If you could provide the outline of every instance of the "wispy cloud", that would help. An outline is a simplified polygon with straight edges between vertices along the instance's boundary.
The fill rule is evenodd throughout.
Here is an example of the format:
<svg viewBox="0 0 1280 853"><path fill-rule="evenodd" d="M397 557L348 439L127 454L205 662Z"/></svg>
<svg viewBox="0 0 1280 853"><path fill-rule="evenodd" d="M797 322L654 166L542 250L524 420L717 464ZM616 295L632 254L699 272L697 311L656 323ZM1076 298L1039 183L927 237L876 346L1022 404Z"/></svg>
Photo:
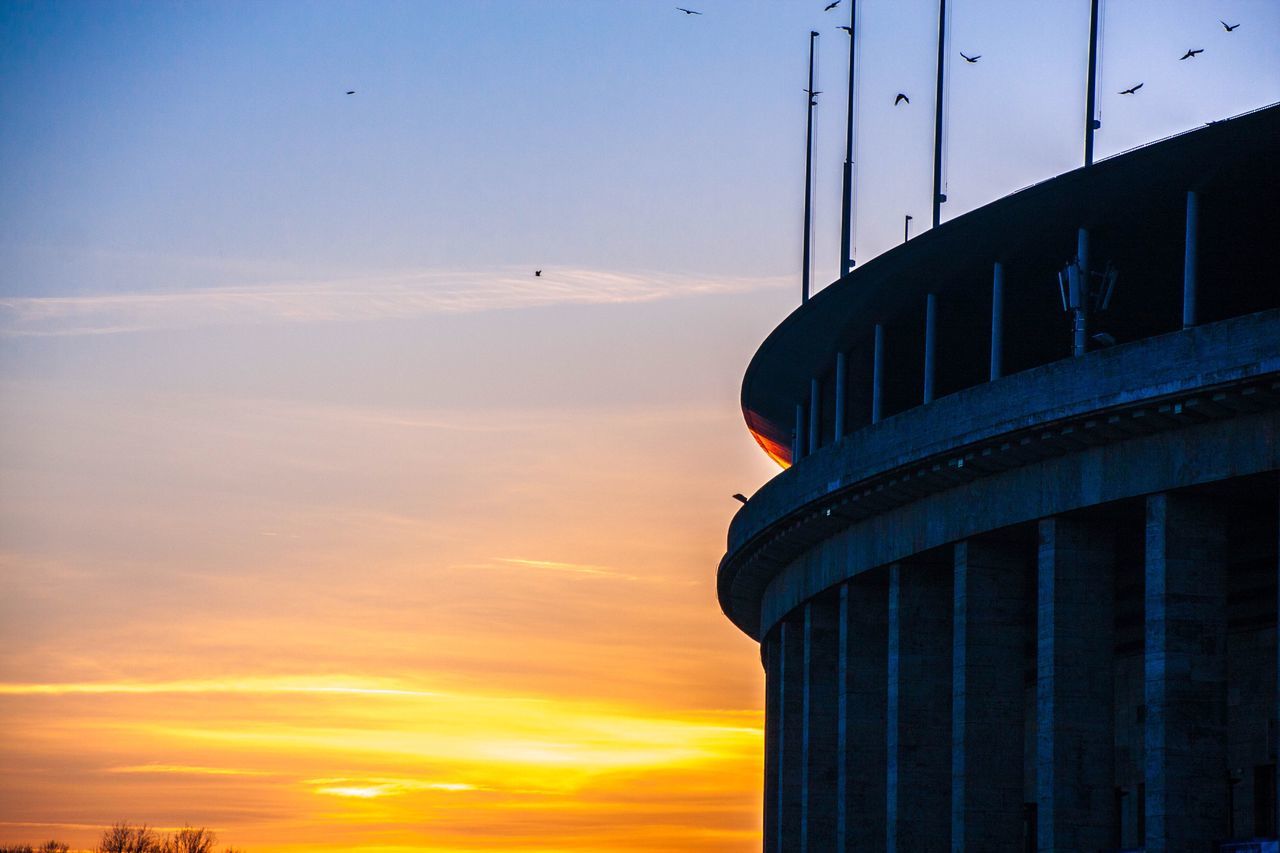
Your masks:
<svg viewBox="0 0 1280 853"><path fill-rule="evenodd" d="M529 271L506 268L486 271L429 270L330 280L269 282L247 285L83 295L0 298L0 336L96 335L220 325L349 322L556 305L629 303L734 293L785 286L783 277L714 277L653 272L628 273L581 269L548 270L536 278Z"/></svg>
<svg viewBox="0 0 1280 853"><path fill-rule="evenodd" d="M216 694L235 693L258 694L327 694L369 696L438 697L443 693L384 685L377 683L342 682L336 683L308 683L300 680L247 678L230 680L206 680L147 682L112 682L0 683L0 695L29 695L162 694Z"/></svg>
<svg viewBox="0 0 1280 853"><path fill-rule="evenodd" d="M264 771L219 767L161 764L146 764L144 765L123 766L107 768L106 772L116 774L146 774L169 775L210 776L265 776L272 775Z"/></svg>

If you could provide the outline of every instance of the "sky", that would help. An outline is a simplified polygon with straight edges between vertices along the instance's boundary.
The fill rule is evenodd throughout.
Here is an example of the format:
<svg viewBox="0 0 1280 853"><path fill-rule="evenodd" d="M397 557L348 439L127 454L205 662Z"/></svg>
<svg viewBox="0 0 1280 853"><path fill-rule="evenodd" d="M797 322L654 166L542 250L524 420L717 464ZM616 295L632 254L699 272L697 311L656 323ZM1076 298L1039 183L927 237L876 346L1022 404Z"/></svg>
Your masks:
<svg viewBox="0 0 1280 853"><path fill-rule="evenodd" d="M741 374L760 340L798 304L808 30L819 31L813 280L820 286L837 276L848 14L808 0L704 0L688 16L661 2L7 2L0 4L0 828L0 843L59 838L87 850L110 822L206 826L248 851L721 851L759 848L763 683L756 646L719 614L713 582L736 492L750 494L779 470L750 439L737 404ZM951 0L943 220L1080 164L1088 3ZM1266 0L1103 0L1099 158L1280 100L1280 6ZM900 242L904 215L929 223L936 4L864 0L859 4L855 258L861 263Z"/></svg>

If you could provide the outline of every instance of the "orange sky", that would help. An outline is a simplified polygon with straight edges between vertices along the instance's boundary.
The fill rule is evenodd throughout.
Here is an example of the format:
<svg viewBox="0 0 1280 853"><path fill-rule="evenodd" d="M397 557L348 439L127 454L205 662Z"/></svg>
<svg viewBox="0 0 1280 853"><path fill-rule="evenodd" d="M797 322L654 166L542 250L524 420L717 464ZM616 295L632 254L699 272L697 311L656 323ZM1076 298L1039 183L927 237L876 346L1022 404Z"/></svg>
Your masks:
<svg viewBox="0 0 1280 853"><path fill-rule="evenodd" d="M5 596L0 604L0 843L58 838L88 848L104 824L123 819L160 826L206 825L228 843L254 850L747 850L758 844L761 765L761 675L754 644L729 625L714 602L714 574L736 490L750 491L775 469L740 424L734 374L788 294L771 287L754 293L591 307L564 323L540 308L468 321L491 333L445 343L429 334L433 319L309 325L283 344L289 326L219 327L197 335L69 336L22 344L45 360L67 359L53 374L5 382L0 505ZM365 368L396 369L380 350L388 335L422 336L421 351L403 374L429 386L462 369L495 396L465 405L372 401L349 377L335 376L353 402L300 391L294 374L272 379L274 394L248 375L225 378L203 361L232 347L269 351L306 369L336 337ZM480 354L512 328L505 345L526 352L522 371L547 386L543 400L504 406L503 360L486 365ZM575 374L576 397L562 397L552 352L596 349L602 360ZM638 390L639 403L611 399L622 384ZM643 357L653 340L665 342L665 355ZM557 334L554 350L533 339Z"/></svg>

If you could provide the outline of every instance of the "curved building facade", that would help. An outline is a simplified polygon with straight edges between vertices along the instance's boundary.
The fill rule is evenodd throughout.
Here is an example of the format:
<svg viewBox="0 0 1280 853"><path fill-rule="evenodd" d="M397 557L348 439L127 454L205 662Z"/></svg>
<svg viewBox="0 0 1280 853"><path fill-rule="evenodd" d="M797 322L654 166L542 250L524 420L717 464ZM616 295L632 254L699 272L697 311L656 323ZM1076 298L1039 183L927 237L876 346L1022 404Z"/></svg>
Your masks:
<svg viewBox="0 0 1280 853"><path fill-rule="evenodd" d="M717 578L724 614L760 644L766 679L764 847L771 851L1206 851L1277 836L1277 582L1280 554L1280 108L1267 108L1061 175L945 223L860 267L804 303L769 335L749 365L741 397L746 423L765 451L788 467L748 500L732 521Z"/></svg>

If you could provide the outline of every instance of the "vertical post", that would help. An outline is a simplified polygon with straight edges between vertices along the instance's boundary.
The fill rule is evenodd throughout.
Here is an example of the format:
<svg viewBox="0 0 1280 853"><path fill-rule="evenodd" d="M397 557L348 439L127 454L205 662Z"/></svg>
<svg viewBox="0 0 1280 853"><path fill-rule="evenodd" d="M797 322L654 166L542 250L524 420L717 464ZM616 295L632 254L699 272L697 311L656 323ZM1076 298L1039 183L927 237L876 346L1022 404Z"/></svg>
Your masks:
<svg viewBox="0 0 1280 853"><path fill-rule="evenodd" d="M1071 302L1073 313L1073 356L1079 357L1085 354L1087 350L1088 306L1090 286L1089 247L1089 235L1087 229L1081 227L1078 231L1078 243L1076 264L1078 273L1076 293L1071 294Z"/></svg>
<svg viewBox="0 0 1280 853"><path fill-rule="evenodd" d="M847 358L845 352L837 352L835 368L834 434L833 441L837 442L843 437L845 430L847 398Z"/></svg>
<svg viewBox="0 0 1280 853"><path fill-rule="evenodd" d="M909 229L910 223L913 218L910 214L904 215L904 243L909 240Z"/></svg>
<svg viewBox="0 0 1280 853"><path fill-rule="evenodd" d="M935 104L935 124L933 181L932 226L937 227L940 223L940 204L946 199L942 192L942 167L944 80L946 37L946 0L939 0L939 20L937 66L937 80Z"/></svg>
<svg viewBox="0 0 1280 853"><path fill-rule="evenodd" d="M1099 0L1091 0L1090 13L1090 30L1087 80L1084 166L1088 167L1093 164L1094 150L1094 132L1100 124L1095 120L1096 110L1096 82L1099 11Z"/></svg>
<svg viewBox="0 0 1280 853"><path fill-rule="evenodd" d="M843 174L841 260L841 273L846 276L853 267L851 240L852 222L854 123L855 101L856 41L856 22L857 0L850 0L849 49L849 67L846 140L846 157Z"/></svg>
<svg viewBox="0 0 1280 853"><path fill-rule="evenodd" d="M935 375L936 371L937 297L935 293L928 293L926 301L925 346L924 357L923 402L927 404L933 401L935 389Z"/></svg>
<svg viewBox="0 0 1280 853"><path fill-rule="evenodd" d="M1003 318L1004 296L1004 271L1002 262L995 262L993 272L991 335L990 370L989 378L994 381L1002 376L1003 350Z"/></svg>
<svg viewBox="0 0 1280 853"><path fill-rule="evenodd" d="M817 451L821 444L821 429L822 425L821 412L821 392L820 381L816 378L812 378L810 386L810 397L808 439L807 452L811 454Z"/></svg>
<svg viewBox="0 0 1280 853"><path fill-rule="evenodd" d="M883 371L884 353L884 341L883 324L877 323L874 328L873 368L872 389L872 405L871 420L873 424L880 421L882 412Z"/></svg>
<svg viewBox="0 0 1280 853"><path fill-rule="evenodd" d="M803 459L805 448L805 411L803 403L797 403L796 407L792 454L792 465Z"/></svg>
<svg viewBox="0 0 1280 853"><path fill-rule="evenodd" d="M807 117L804 219L802 284L802 304L807 302L810 296L811 252L812 168L813 140L813 112L815 107L814 82L814 56L816 40L819 34L811 30L810 38L808 84L806 92L808 98Z"/></svg>
<svg viewBox="0 0 1280 853"><path fill-rule="evenodd" d="M1186 202L1186 220L1184 270L1183 316L1183 329L1190 328L1197 324L1197 274L1198 252L1198 197L1196 191L1188 191Z"/></svg>

